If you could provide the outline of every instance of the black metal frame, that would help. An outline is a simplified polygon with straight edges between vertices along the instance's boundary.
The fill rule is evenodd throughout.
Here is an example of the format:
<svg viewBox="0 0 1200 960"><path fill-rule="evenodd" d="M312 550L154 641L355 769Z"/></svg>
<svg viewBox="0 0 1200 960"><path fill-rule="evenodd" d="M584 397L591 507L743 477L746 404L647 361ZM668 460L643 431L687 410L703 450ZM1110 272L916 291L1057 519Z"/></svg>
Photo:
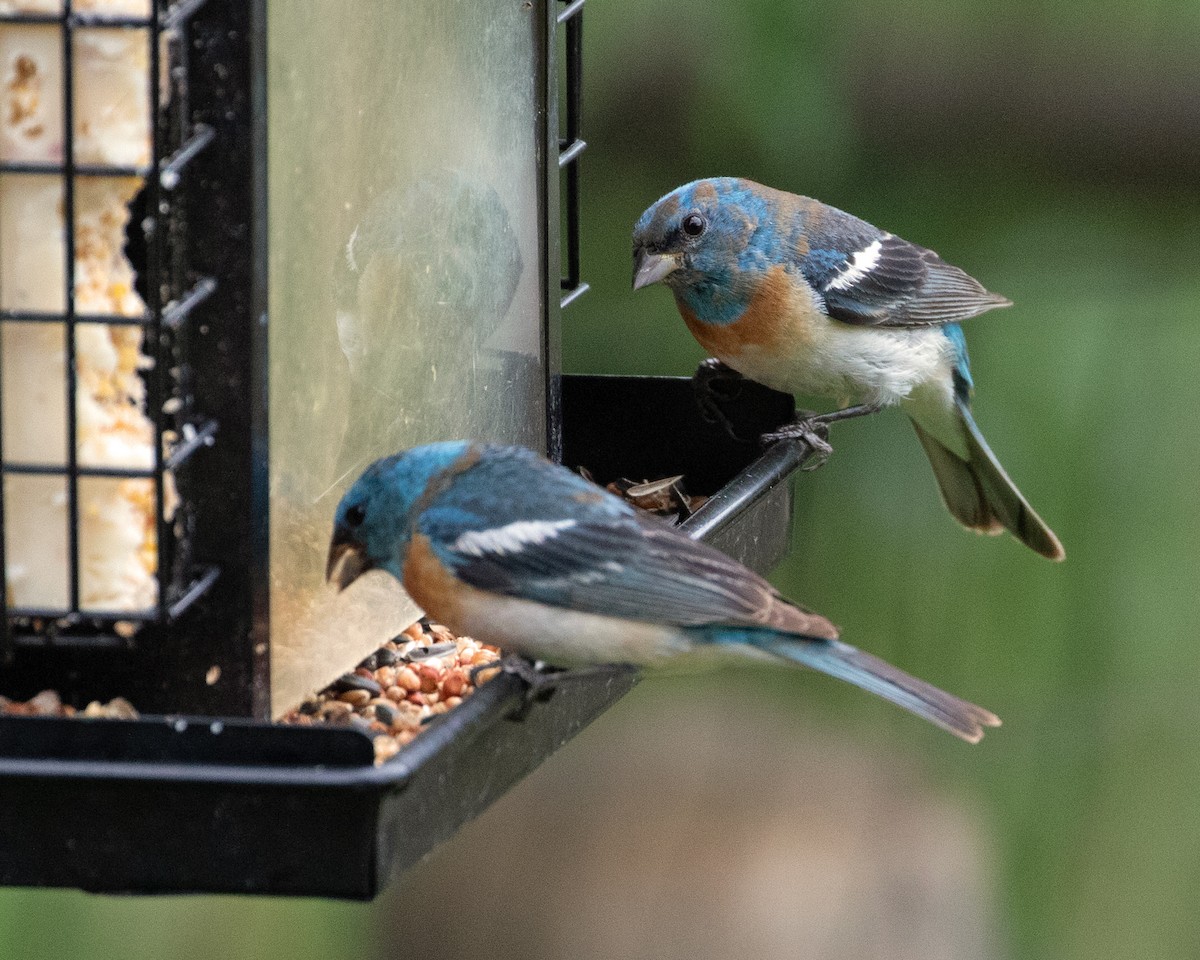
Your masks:
<svg viewBox="0 0 1200 960"><path fill-rule="evenodd" d="M153 0L148 18L115 17L75 12L66 0L60 14L0 14L0 22L11 25L57 25L62 31L64 156L62 163L0 162L0 175L56 175L62 177L64 206L64 310L60 312L0 311L0 323L60 323L64 329L67 445L64 465L7 462L0 451L3 475L27 474L64 477L67 492L68 600L67 608L6 607L2 656L10 660L16 645L127 647L137 638L127 630L114 631L113 624L172 623L208 591L219 575L216 565L194 566L191 553L192 506L184 497L172 518L165 517L166 473L177 475L194 454L212 442L218 423L196 406L188 352L188 327L196 322L196 310L212 297L218 285L214 277L190 271L186 248L186 228L177 191L195 160L215 139L212 126L193 122L187 87L188 22L205 0ZM81 323L143 326L145 352L154 362L146 377L146 413L154 425L154 465L150 470L81 466L78 461L76 411L76 328ZM152 609L137 611L88 610L80 603L79 482L86 477L143 478L154 482L158 570L157 602ZM74 47L77 31L91 28L145 31L150 60L147 82L147 106L151 121L151 158L144 168L76 163L74 139ZM130 245L143 248L145 264L137 279L146 308L141 316L83 315L75 309L76 178L100 176L136 176L145 180L135 207L145 214L132 220L143 232L131 230ZM163 108L160 63L163 36L174 37L171 97ZM0 595L8 597L4 562L3 493L0 488ZM164 438L170 434L179 439L168 454ZM176 385L169 384L171 370L178 371Z"/></svg>
<svg viewBox="0 0 1200 960"><path fill-rule="evenodd" d="M369 738L353 728L283 727L238 720L169 716L130 721L89 721L0 716L0 885L70 886L98 892L214 892L307 895L361 899L373 897L393 873L419 861L626 693L638 677L626 668L565 682L546 699L526 705L524 680L502 673L449 713L436 717L424 732L388 762L375 766ZM721 428L701 420L686 378L564 377L566 462L591 469L598 479L655 477L667 470L687 473L691 492L713 495L681 528L693 536L724 545L736 558L765 573L788 548L792 497L786 478L805 450L804 444L778 443L760 457L753 443L735 443ZM749 383L725 411L751 437L791 418L792 398ZM658 414L629 418L629 408Z"/></svg>
<svg viewBox="0 0 1200 960"><path fill-rule="evenodd" d="M157 220L173 232L168 244L165 229L155 233L165 246L162 275L170 268L183 295L162 294L162 334L179 346L197 375L179 382L181 396L194 412L198 448L220 423L219 439L174 475L189 516L178 515L196 569L207 575L191 580L196 593L180 592L192 605L174 621L142 622L133 643L115 634L109 617L97 623L81 619L63 629L55 620L42 623L40 632L15 631L12 644L0 650L0 672L6 696L22 698L51 685L74 705L122 694L147 712L177 711L218 716L267 716L268 652L254 632L255 621L266 618L253 587L259 570L265 579L265 509L265 478L255 474L255 464L265 464L266 396L265 371L265 222L265 127L262 83L264 22L244 0L182 0L161 10L160 26L182 24L181 47L174 52L172 78L187 96L172 98L172 113L159 118L159 136L179 140L177 124L191 125L184 149L171 152L159 145L161 175L146 180L170 206ZM87 25L132 25L149 22L88 18ZM139 257L140 230L128 230L131 259ZM63 17L42 17L38 22L60 24Z"/></svg>
<svg viewBox="0 0 1200 960"><path fill-rule="evenodd" d="M184 5L194 17L192 76L228 76L228 83L207 83L194 119L214 130L211 148L197 155L181 219L198 238L192 266L222 283L206 289L210 333L194 339L196 407L221 421L221 442L192 462L196 556L219 558L224 572L181 622L168 630L149 623L141 635L154 639L135 651L99 650L92 660L77 646L20 647L15 668L3 666L6 694L28 694L50 679L65 681L75 701L122 691L148 712L182 712L125 721L0 717L0 884L68 886L103 892L238 892L370 898L394 872L418 861L623 695L637 680L628 669L567 683L545 700L526 705L524 682L506 673L487 684L384 764L375 766L369 737L351 728L281 727L244 718L266 715L265 629L266 485L265 26L265 0L212 0ZM548 447L571 466L587 466L600 481L686 473L690 492L712 496L684 525L690 535L708 540L759 571L768 570L788 548L792 496L785 479L804 453L800 444L777 444L763 454L701 418L685 378L563 377L559 374L558 315L587 286L578 279L579 1L543 0L545 17L534 18L542 69L543 267ZM725 410L740 436L753 437L792 418L793 400L748 382ZM567 24L566 138L559 132L557 50L559 24ZM560 179L566 176L567 274L559 271ZM223 682L210 688L203 678L209 663L222 666ZM97 661L102 687L89 686L88 667Z"/></svg>
<svg viewBox="0 0 1200 960"><path fill-rule="evenodd" d="M556 26L564 26L565 42L565 110L561 111L565 131L559 139L558 167L565 174L565 194L566 248L565 253L566 271L560 282L561 293L560 308L566 307L589 289L589 285L581 280L580 265L580 182L579 159L588 144L580 138L582 95L582 40L584 0L559 0L566 4L556 15Z"/></svg>
<svg viewBox="0 0 1200 960"><path fill-rule="evenodd" d="M523 682L503 674L443 717L389 762L375 767L369 739L353 729L283 728L252 721L171 716L129 722L0 717L0 883L73 886L96 891L276 893L362 898L374 896L392 871L415 863L626 692L637 678L627 670L569 685L525 710ZM149 709L246 716L263 715L266 691L264 594L252 582L265 576L265 323L265 314L263 1L210 0L196 28L197 75L229 74L231 80L197 109L197 119L214 129L213 149L200 153L183 220L208 242L197 244L195 267L223 282L207 290L213 334L196 339L196 405L221 420L221 442L194 463L196 511L225 522L196 524L196 555L220 558L225 571L189 618L123 659L102 650L101 680ZM710 539L762 571L786 550L791 493L783 479L796 461L791 445L779 444L762 456L699 419L687 380L559 376L558 313L582 289L578 265L579 6L548 0L534 30L542 42L545 144L561 141L556 155L545 149L543 265L549 448L604 480L686 471L693 492L714 495L688 522L689 533ZM88 696L88 660L79 649L21 648L16 671L6 667L6 692L32 691L49 676L67 678L76 700ZM731 412L741 434L752 436L791 417L791 399L748 384ZM566 138L559 130L556 48L560 22L567 23ZM566 276L559 278L560 179L566 177ZM209 689L202 678L209 663L219 663L230 682ZM643 412L631 428L628 409Z"/></svg>

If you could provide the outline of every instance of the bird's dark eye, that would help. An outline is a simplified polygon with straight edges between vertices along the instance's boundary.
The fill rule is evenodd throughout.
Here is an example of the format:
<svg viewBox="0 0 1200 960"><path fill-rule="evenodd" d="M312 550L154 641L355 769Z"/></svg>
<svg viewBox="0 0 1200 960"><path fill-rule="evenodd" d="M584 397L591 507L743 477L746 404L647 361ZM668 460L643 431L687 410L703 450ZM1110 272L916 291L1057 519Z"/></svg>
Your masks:
<svg viewBox="0 0 1200 960"><path fill-rule="evenodd" d="M352 527L358 527L365 520L365 508L361 505L354 505L347 510L345 516L345 522Z"/></svg>
<svg viewBox="0 0 1200 960"><path fill-rule="evenodd" d="M689 215L683 220L682 227L684 234L690 237L698 237L704 232L707 226L705 218L699 214L694 213Z"/></svg>

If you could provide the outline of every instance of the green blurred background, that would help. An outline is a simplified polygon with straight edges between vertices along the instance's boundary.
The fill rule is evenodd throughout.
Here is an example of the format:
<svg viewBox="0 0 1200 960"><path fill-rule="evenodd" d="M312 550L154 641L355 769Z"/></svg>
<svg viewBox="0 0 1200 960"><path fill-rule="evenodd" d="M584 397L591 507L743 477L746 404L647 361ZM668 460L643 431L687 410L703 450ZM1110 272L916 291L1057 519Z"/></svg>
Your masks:
<svg viewBox="0 0 1200 960"><path fill-rule="evenodd" d="M597 290L566 317L567 369L681 374L701 357L662 290L628 294L627 226L654 197L697 176L739 175L821 199L938 251L1016 302L1014 308L968 323L980 424L1018 484L1064 540L1069 558L1061 567L1042 562L1007 537L991 541L964 534L946 515L919 447L899 413L834 428L835 455L823 470L798 478L795 549L773 582L835 619L849 639L998 711L1006 725L973 750L963 750L864 698L806 677L786 678L787 696L821 703L821 718L859 739L903 742L937 784L968 799L986 835L999 937L991 953L1016 957L1200 956L1200 737L1196 713L1200 448L1194 387L1200 339L1200 3L1007 3L875 0L794 4L705 2L680 10L607 0L591 16L585 264Z"/></svg>
<svg viewBox="0 0 1200 960"><path fill-rule="evenodd" d="M835 428L832 461L797 480L795 547L773 582L841 624L847 639L998 712L1006 723L974 749L856 692L810 675L755 674L650 680L496 807L372 905L205 898L119 901L66 892L0 890L0 941L6 958L211 958L676 956L1174 958L1200 955L1200 644L1196 644L1200 450L1193 382L1200 365L1200 3L1111 0L1090 3L815 0L802 4L714 0L678 4L601 0L587 5L583 267L594 289L565 315L564 361L568 371L688 374L701 357L664 290L629 292L629 231L639 212L670 187L703 175L739 175L819 198L938 251L1017 304L968 324L980 424L1011 474L1065 543L1068 561L1054 567L1009 540L965 535L946 515L912 431L895 412Z"/></svg>

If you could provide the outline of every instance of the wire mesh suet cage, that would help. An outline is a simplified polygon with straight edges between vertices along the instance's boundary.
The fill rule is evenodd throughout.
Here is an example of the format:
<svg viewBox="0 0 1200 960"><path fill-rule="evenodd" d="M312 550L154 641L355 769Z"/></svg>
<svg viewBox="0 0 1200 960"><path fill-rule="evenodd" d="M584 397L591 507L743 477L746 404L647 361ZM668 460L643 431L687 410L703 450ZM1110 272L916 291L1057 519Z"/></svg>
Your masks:
<svg viewBox="0 0 1200 960"><path fill-rule="evenodd" d="M213 142L214 128L194 119L188 87L189 18L201 4L151 5L142 16L86 12L66 1L59 11L1 14L9 72L6 135L0 150L0 193L3 197L3 258L0 262L0 347L3 351L3 549L0 579L7 605L6 644L131 645L144 624L170 624L204 594L219 575L216 565L196 565L191 547L196 516L188 491L188 464L213 440L219 424L197 406L189 341L218 282L192 268L184 209L194 161ZM129 540L115 545L111 516L131 513ZM140 90L116 64L144 62ZM121 249L126 243L139 263L135 279Z"/></svg>

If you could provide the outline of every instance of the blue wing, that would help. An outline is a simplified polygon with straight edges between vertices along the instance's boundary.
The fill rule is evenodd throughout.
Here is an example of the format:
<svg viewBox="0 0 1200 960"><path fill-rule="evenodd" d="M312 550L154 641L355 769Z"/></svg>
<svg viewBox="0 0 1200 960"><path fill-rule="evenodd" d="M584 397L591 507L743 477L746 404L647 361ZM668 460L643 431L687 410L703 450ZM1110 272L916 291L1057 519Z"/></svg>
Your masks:
<svg viewBox="0 0 1200 960"><path fill-rule="evenodd" d="M439 559L462 581L479 589L558 607L646 622L682 626L718 624L772 627L807 636L835 639L838 631L826 620L787 601L763 578L716 550L691 539L569 471L518 448L488 447L478 462L460 475L428 505L418 521L418 530L428 538Z"/></svg>
<svg viewBox="0 0 1200 960"><path fill-rule="evenodd" d="M796 263L807 281L824 299L829 316L853 325L904 326L937 325L961 321L995 308L1011 304L1006 298L988 292L982 285L960 269L943 261L937 253L909 242L842 211L821 204L819 214L806 217L807 253Z"/></svg>

